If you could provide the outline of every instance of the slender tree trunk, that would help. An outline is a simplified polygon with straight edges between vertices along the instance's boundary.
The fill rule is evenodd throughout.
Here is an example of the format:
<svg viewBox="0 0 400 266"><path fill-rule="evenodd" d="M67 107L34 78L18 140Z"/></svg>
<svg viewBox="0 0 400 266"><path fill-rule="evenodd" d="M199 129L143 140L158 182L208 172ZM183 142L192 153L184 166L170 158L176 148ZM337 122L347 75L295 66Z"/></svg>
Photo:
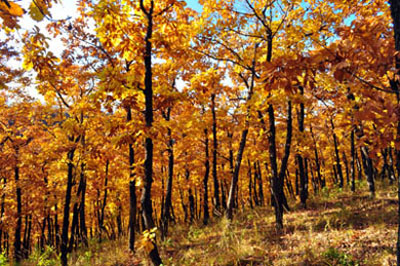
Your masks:
<svg viewBox="0 0 400 266"><path fill-rule="evenodd" d="M152 127L153 119L153 103L152 70L152 42L153 24L154 0L150 0L150 7L146 8L144 5L144 0L140 0L140 8L147 18L147 29L145 39L144 64L145 64L145 76L144 81L145 87L144 91L145 101L145 108L144 115L146 126L149 131ZM144 225L147 230L151 230L154 226L154 223L152 215L152 209L151 190L153 179L153 141L151 135L145 138L145 151L144 174L144 186L142 191L141 202L143 213ZM158 266L162 263L155 240L154 238L153 247L149 254L153 264Z"/></svg>
<svg viewBox="0 0 400 266"><path fill-rule="evenodd" d="M395 45L395 49L398 53L400 50L400 0L389 0L391 13L391 16L393 20ZM396 247L397 265L400 265L400 173L399 175L400 169L400 151L396 148L396 154L397 156L396 163L398 174L398 217L398 235ZM392 88L396 93L397 101L398 106L400 101L399 93L399 89L400 83L399 85L400 69L400 58L398 54L396 54L395 58L396 72L397 80L390 83ZM398 145L400 138L400 118L398 115L397 120L398 120L397 127L397 136L396 141Z"/></svg>
<svg viewBox="0 0 400 266"><path fill-rule="evenodd" d="M72 190L73 170L74 166L73 161L74 157L75 149L73 149L68 152L67 158L68 160L68 165L67 186L65 200L62 231L61 240L61 262L63 266L67 266L68 241L69 222L70 208L71 196Z"/></svg>
<svg viewBox="0 0 400 266"><path fill-rule="evenodd" d="M250 162L248 159L248 170L249 186L248 185L249 193L249 200L248 198L250 206L253 210L253 205L252 192L253 188L252 179L252 175Z"/></svg>
<svg viewBox="0 0 400 266"><path fill-rule="evenodd" d="M168 223L171 219L171 215L170 211L172 207L172 192L174 168L174 161L173 144L172 133L171 128L168 128L168 147L167 149L169 157L168 170L168 176L167 189L165 203L164 212L162 215L162 225L161 236L162 240L164 240L168 233ZM170 119L171 107L169 107L168 106L166 115L163 117L167 120L165 121L170 121Z"/></svg>
<svg viewBox="0 0 400 266"><path fill-rule="evenodd" d="M337 174L339 177L339 187L342 188L343 186L344 179L343 176L342 167L341 167L339 151L338 146L337 137L334 131L334 125L332 117L330 121L331 122L332 130L333 134L334 144L336 159L336 164Z"/></svg>
<svg viewBox="0 0 400 266"><path fill-rule="evenodd" d="M349 172L349 168L348 164L347 157L344 151L342 152L343 156L343 161L345 166L346 178L346 184L349 185L350 183Z"/></svg>
<svg viewBox="0 0 400 266"><path fill-rule="evenodd" d="M100 240L101 242L102 232L105 231L104 221L105 209L107 201L108 187L107 189L108 183L109 164L109 160L107 158L106 162L105 171L104 190L103 201L101 205L100 215L99 219L100 235Z"/></svg>
<svg viewBox="0 0 400 266"><path fill-rule="evenodd" d="M82 241L87 248L88 245L88 240L86 223L85 216L85 205L86 185L86 178L84 174L84 169L85 165L83 162L81 165L81 177L82 183L81 200L79 210L79 214L80 221L79 219L80 227L80 235L81 243Z"/></svg>
<svg viewBox="0 0 400 266"><path fill-rule="evenodd" d="M131 252L135 252L135 246L134 248L135 240L135 232L137 220L136 221L137 207L136 185L135 174L135 169L134 165L135 161L135 155L132 142L128 144L129 155L129 179L130 177L129 188L130 201L129 210L129 249ZM127 107L127 120L128 122L132 120L132 114L131 107Z"/></svg>
<svg viewBox="0 0 400 266"><path fill-rule="evenodd" d="M351 191L355 192L355 170L356 172L355 165L356 156L355 151L355 144L354 133L354 129L352 129L351 134L351 160L350 164L351 180Z"/></svg>
<svg viewBox="0 0 400 266"><path fill-rule="evenodd" d="M304 167L305 167L305 163L304 159L300 153L299 152L296 156L297 161L299 170L300 190L300 197L301 203L304 208L306 208L306 201L308 197L308 189L307 184L306 175ZM304 129L305 107L303 102L300 103L300 108L298 116L298 125L300 134L303 134L304 130ZM300 91L300 95L304 96L304 88L301 86L299 87Z"/></svg>
<svg viewBox="0 0 400 266"><path fill-rule="evenodd" d="M208 196L208 181L210 169L209 160L209 149L208 130L204 128L205 142L205 172L203 182L204 193L203 200L204 215L203 218L203 224L206 225L208 224L209 216Z"/></svg>
<svg viewBox="0 0 400 266"><path fill-rule="evenodd" d="M215 101L215 94L211 94L211 108L213 121L212 123L213 143L213 160L212 171L214 186L214 195L215 207L219 212L220 208L219 189L219 184L217 176L217 154L218 150L217 129L217 122L216 118Z"/></svg>
<svg viewBox="0 0 400 266"><path fill-rule="evenodd" d="M248 129L246 126L246 129L242 131L241 139L235 165L230 188L229 192L227 209L226 212L226 217L230 220L232 220L233 216L233 210L236 191L239 175L240 167L245 147L247 135L248 133Z"/></svg>
<svg viewBox="0 0 400 266"><path fill-rule="evenodd" d="M278 172L277 158L276 147L276 138L275 119L273 106L270 104L268 108L269 122L269 132L268 136L271 170L272 177L271 182L271 198L275 211L276 223L276 227L279 232L283 229L283 214L284 206L288 209L286 198L284 194L284 176L286 172L288 160L289 159L291 142L292 132L292 106L290 100L288 103L288 109L287 130L285 148L284 156L282 159L281 167L279 173Z"/></svg>
<svg viewBox="0 0 400 266"><path fill-rule="evenodd" d="M22 258L21 241L22 219L22 195L20 186L19 181L19 167L17 164L14 168L14 174L16 186L16 190L17 210L17 220L15 229L14 244L14 256L17 263L19 263ZM17 157L18 155L18 148L16 151Z"/></svg>
<svg viewBox="0 0 400 266"><path fill-rule="evenodd" d="M249 131L250 123L249 118L250 120L250 106L248 106L246 111L245 128L242 132L241 136L241 140L239 145L239 149L237 155L236 162L229 192L228 203L226 213L226 217L230 220L232 220L233 216L234 199L237 197L236 189L238 185L239 173L242 159L245 148L247 137ZM254 56L252 62L250 81L245 82L246 86L249 91L246 99L247 103L251 100L253 94L253 90L256 76L256 69L255 71L256 63L256 57L258 45L257 43L254 48Z"/></svg>
<svg viewBox="0 0 400 266"><path fill-rule="evenodd" d="M3 220L5 209L5 201L6 195L5 191L7 183L7 180L4 176L3 181L4 185L3 186L3 192L1 198L1 202L0 219L0 252L3 252L4 250L1 245L2 243L2 238L4 233L5 236L6 232L3 229Z"/></svg>
<svg viewBox="0 0 400 266"><path fill-rule="evenodd" d="M260 206L259 197L257 189L257 185L259 181L257 180L259 180L257 168L256 162L253 163L254 171L254 179L253 186L254 198L254 202L256 206ZM249 167L251 170L251 165Z"/></svg>
<svg viewBox="0 0 400 266"><path fill-rule="evenodd" d="M264 204L264 198L263 187L262 178L262 174L260 166L260 162L258 160L257 162L257 167L258 177L258 181L259 189L258 187L259 193L259 197L260 205L263 206Z"/></svg>
<svg viewBox="0 0 400 266"><path fill-rule="evenodd" d="M364 167L364 170L367 177L367 181L371 195L371 197L374 197L375 195L375 190L374 175L374 171L372 159L369 156L368 148L364 146L365 147L360 148Z"/></svg>
<svg viewBox="0 0 400 266"><path fill-rule="evenodd" d="M313 139L314 145L314 149L315 161L317 173L318 180L318 184L319 184L321 190L324 186L324 184L322 180L321 173L321 169L319 157L318 153L317 144L315 137L313 133L312 126L310 126L310 131Z"/></svg>

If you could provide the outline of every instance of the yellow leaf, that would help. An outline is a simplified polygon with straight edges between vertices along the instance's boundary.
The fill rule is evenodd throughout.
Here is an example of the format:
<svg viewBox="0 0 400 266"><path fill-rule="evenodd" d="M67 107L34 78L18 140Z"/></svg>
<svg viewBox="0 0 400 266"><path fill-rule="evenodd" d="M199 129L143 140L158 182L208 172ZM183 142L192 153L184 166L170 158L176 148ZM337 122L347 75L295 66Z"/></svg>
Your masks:
<svg viewBox="0 0 400 266"><path fill-rule="evenodd" d="M28 62L28 60L24 60L23 65L22 63L22 68L28 71L32 69L33 67L33 62L29 60Z"/></svg>
<svg viewBox="0 0 400 266"><path fill-rule="evenodd" d="M22 16L25 12L19 5L13 2L8 1L8 6L5 2L1 1L0 5L0 9L5 11L11 15L16 16Z"/></svg>
<svg viewBox="0 0 400 266"><path fill-rule="evenodd" d="M32 2L29 8L29 14L33 20L38 21L39 21L43 20L44 16L44 15L40 10L37 5L33 2Z"/></svg>

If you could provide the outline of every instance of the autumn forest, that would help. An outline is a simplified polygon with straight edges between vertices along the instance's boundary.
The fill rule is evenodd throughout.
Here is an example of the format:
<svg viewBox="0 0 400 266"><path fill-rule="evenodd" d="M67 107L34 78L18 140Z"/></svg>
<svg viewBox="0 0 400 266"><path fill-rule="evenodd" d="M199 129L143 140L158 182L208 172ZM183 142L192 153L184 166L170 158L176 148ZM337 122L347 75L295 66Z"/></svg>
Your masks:
<svg viewBox="0 0 400 266"><path fill-rule="evenodd" d="M400 265L400 224L400 0L207 0L193 1L173 0L81 0L75 1L76 11L59 18L54 11L63 8L61 0L0 0L0 265L328 265ZM113 263L95 260L110 259L113 245L122 250ZM370 237L366 246L357 246L363 237ZM29 27L20 21L31 20ZM343 241L354 241L346 246Z"/></svg>

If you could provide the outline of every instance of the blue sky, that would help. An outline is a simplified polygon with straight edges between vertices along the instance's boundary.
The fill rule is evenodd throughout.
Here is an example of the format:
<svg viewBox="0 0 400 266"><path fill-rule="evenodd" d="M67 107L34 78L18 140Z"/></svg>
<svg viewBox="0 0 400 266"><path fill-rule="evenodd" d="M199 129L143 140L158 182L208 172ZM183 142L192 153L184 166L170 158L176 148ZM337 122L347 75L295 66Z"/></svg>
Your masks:
<svg viewBox="0 0 400 266"><path fill-rule="evenodd" d="M188 6L189 7L199 12L202 10L202 7L197 0L186 0L186 2Z"/></svg>

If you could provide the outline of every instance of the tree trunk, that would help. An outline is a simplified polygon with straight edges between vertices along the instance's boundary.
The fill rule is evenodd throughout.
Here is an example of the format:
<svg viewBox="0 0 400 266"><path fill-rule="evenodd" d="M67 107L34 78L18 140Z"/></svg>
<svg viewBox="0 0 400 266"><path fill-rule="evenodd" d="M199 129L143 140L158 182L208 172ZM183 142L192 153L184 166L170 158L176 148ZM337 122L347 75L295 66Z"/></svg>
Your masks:
<svg viewBox="0 0 400 266"><path fill-rule="evenodd" d="M275 122L274 109L271 103L268 108L269 122L269 134L268 132L269 147L271 170L272 177L271 182L271 193L272 203L275 209L276 225L277 230L280 231L283 229L283 208L285 204L288 209L286 199L284 193L284 178L290 153L291 138L292 132L292 119L291 114L292 108L291 103L289 100L288 105L287 131L286 138L285 151L281 166L280 172L278 173L277 159L276 146L276 135Z"/></svg>
<svg viewBox="0 0 400 266"><path fill-rule="evenodd" d="M105 231L104 221L104 217L105 209L107 201L107 197L108 189L107 190L108 182L109 165L109 161L107 158L106 163L105 171L104 190L103 201L101 205L100 215L99 219L100 235L100 240L101 242L102 232Z"/></svg>
<svg viewBox="0 0 400 266"><path fill-rule="evenodd" d="M71 196L72 190L73 170L74 166L73 161L74 157L75 149L73 149L68 152L67 158L68 160L68 167L67 186L65 198L63 221L61 240L61 262L63 266L67 266L68 241L69 222L70 208Z"/></svg>
<svg viewBox="0 0 400 266"><path fill-rule="evenodd" d="M317 173L318 180L318 184L319 184L321 190L324 186L324 184L321 175L321 169L319 157L318 153L317 144L315 137L313 133L312 126L310 126L310 131L313 139L314 145L314 149L315 161Z"/></svg>
<svg viewBox="0 0 400 266"><path fill-rule="evenodd" d="M361 150L362 159L364 167L364 170L367 177L367 181L371 195L371 197L374 197L375 195L374 173L373 163L371 158L369 157L368 148L364 146L365 147L360 148Z"/></svg>
<svg viewBox="0 0 400 266"><path fill-rule="evenodd" d="M343 156L343 160L345 167L346 177L346 181L347 187L350 183L349 176L349 168L348 164L347 157L344 151L342 151Z"/></svg>
<svg viewBox="0 0 400 266"><path fill-rule="evenodd" d="M250 162L248 159L248 173L249 183L248 187L249 191L249 200L248 198L250 206L253 210L253 205L252 192L253 188L252 179L252 175Z"/></svg>
<svg viewBox="0 0 400 266"><path fill-rule="evenodd" d="M213 160L212 171L214 186L214 195L215 207L219 212L220 208L219 189L219 184L217 176L217 151L218 146L217 137L217 124L215 106L215 94L211 94L211 100L212 122L213 143Z"/></svg>
<svg viewBox="0 0 400 266"><path fill-rule="evenodd" d="M299 170L300 190L300 197L301 203L304 208L306 208L306 201L308 197L308 189L307 185L305 169L304 170L305 165L305 161L300 153L299 152L296 156L297 161ZM304 130L304 129L305 107L303 102L300 103L300 108L298 116L298 125L300 134L303 134ZM300 95L303 96L304 94L304 88L301 86L299 87L300 91Z"/></svg>
<svg viewBox="0 0 400 266"><path fill-rule="evenodd" d="M392 19L393 19L394 33L395 45L395 49L398 53L400 50L400 0L389 0ZM400 265L400 177L399 173L400 169L400 151L396 148L396 153L397 157L396 164L398 172L398 236L396 245L397 265ZM399 89L400 83L399 85L400 67L400 58L398 54L395 57L396 72L397 80L391 82L392 88L396 93L397 99L397 104L399 104L400 97L399 96ZM400 118L398 115L397 131L396 144L398 144L400 140Z"/></svg>
<svg viewBox="0 0 400 266"><path fill-rule="evenodd" d="M342 169L340 161L340 158L338 146L337 137L334 131L334 127L333 120L331 117L330 123L331 121L332 130L333 134L334 144L336 159L336 166L337 174L339 177L339 187L342 188L343 186L343 181L344 181Z"/></svg>
<svg viewBox="0 0 400 266"><path fill-rule="evenodd" d="M203 224L206 225L208 224L209 216L208 196L208 181L210 168L209 161L209 146L208 134L208 130L204 128L205 142L205 172L203 182L203 187L204 191L203 202L204 213L203 220Z"/></svg>
<svg viewBox="0 0 400 266"><path fill-rule="evenodd" d="M350 164L351 180L351 191L355 192L355 170L356 172L355 165L356 158L355 149L355 142L354 133L354 129L352 129L351 134L351 160Z"/></svg>
<svg viewBox="0 0 400 266"><path fill-rule="evenodd" d="M17 164L14 169L14 174L16 186L16 190L17 210L17 219L15 231L14 244L14 256L17 263L19 263L23 256L21 248L21 241L22 219L22 202L21 189L19 183L19 168ZM18 148L16 151L17 157L18 155Z"/></svg>
<svg viewBox="0 0 400 266"><path fill-rule="evenodd" d="M259 189L258 187L259 193L259 197L260 205L263 206L264 204L264 198L263 187L262 178L262 174L260 166L260 162L258 160L257 162L258 181Z"/></svg>
<svg viewBox="0 0 400 266"><path fill-rule="evenodd" d="M81 163L81 177L82 183L81 200L79 210L79 214L80 221L79 219L80 225L80 237L81 243L82 241L87 248L88 245L88 240L86 224L85 217L85 205L86 185L86 178L84 174L84 167L85 167L84 163Z"/></svg>
<svg viewBox="0 0 400 266"><path fill-rule="evenodd" d="M131 252L135 252L135 246L134 248L135 239L136 219L137 207L136 186L135 173L134 171L135 155L132 142L128 144L129 155L129 179L130 177L129 188L130 201L129 210L129 249ZM132 120L132 114L131 107L127 107L127 120L128 122Z"/></svg>
<svg viewBox="0 0 400 266"><path fill-rule="evenodd" d="M240 167L245 147L247 135L248 133L248 129L247 125L245 130L242 131L241 139L238 152L237 155L236 162L232 178L230 189L229 191L228 202L226 213L226 217L230 220L232 220L233 216L233 208L235 204L234 203L235 199L236 189L238 182Z"/></svg>
<svg viewBox="0 0 400 266"><path fill-rule="evenodd" d="M171 210L172 202L172 191L173 179L174 161L173 144L172 133L171 128L168 128L168 147L167 149L169 158L168 169L168 176L166 196L164 207L164 212L162 215L162 219L161 223L162 225L161 236L162 240L164 240L168 233L168 223L171 219L170 208ZM167 107L167 112L165 116L166 121L170 121L170 119L171 107Z"/></svg>
<svg viewBox="0 0 400 266"><path fill-rule="evenodd" d="M154 0L150 0L150 7L147 9L144 5L144 0L140 0L140 5L142 12L147 16L147 29L145 39L144 64L145 64L145 76L144 81L145 87L144 91L145 101L145 107L144 116L148 132L152 128L153 118L153 98L152 75L152 42L151 42L153 30L153 22ZM153 179L153 141L151 135L145 138L145 151L144 174L144 186L142 191L141 202L142 209L143 211L144 225L147 230L151 230L154 226L154 223L152 215L152 209L151 190ZM163 263L159 255L155 239L154 238L153 243L154 248L150 252L150 258L153 264L158 266Z"/></svg>
<svg viewBox="0 0 400 266"><path fill-rule="evenodd" d="M3 181L4 183L3 188L3 192L1 198L1 202L0 219L0 252L4 252L4 248L2 246L2 241L3 233L5 236L6 232L3 229L3 220L5 209L5 199L6 195L5 191L7 183L7 180L4 176Z"/></svg>

